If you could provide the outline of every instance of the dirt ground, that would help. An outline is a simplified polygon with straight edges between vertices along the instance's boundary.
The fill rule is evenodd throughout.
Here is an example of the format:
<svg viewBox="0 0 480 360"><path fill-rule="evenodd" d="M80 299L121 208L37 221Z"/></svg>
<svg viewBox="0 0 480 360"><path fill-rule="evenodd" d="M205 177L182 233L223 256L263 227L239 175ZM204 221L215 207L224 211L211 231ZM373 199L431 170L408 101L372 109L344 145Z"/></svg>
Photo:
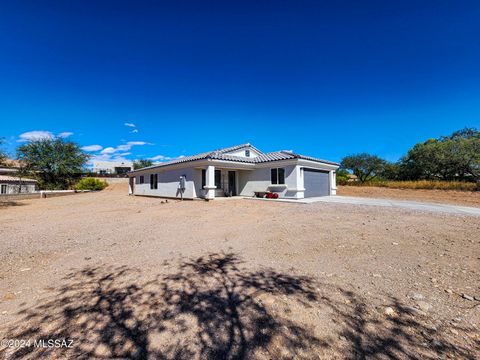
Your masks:
<svg viewBox="0 0 480 360"><path fill-rule="evenodd" d="M337 193L339 195L378 198L383 198L424 201L429 202L453 204L467 206L480 207L480 192L444 190L427 190L419 189L415 190L405 189L394 189L379 187L340 186L338 186Z"/></svg>
<svg viewBox="0 0 480 360"><path fill-rule="evenodd" d="M156 198L126 196L126 186L117 184L101 192L46 199L28 200L0 208L0 339L12 339L0 346L0 358L72 358L233 359L242 358L271 359L451 358L476 359L480 358L480 276L480 218L418 212L411 210L323 203L296 204L241 200L165 202Z"/></svg>

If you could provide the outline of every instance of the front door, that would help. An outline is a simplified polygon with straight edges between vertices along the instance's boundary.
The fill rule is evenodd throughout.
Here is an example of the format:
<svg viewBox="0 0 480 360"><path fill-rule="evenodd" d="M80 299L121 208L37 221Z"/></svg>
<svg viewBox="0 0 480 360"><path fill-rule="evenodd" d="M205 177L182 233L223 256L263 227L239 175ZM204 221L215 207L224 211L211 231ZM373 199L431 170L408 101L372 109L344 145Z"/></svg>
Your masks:
<svg viewBox="0 0 480 360"><path fill-rule="evenodd" d="M228 171L228 190L230 195L232 196L236 196L236 172L234 171Z"/></svg>

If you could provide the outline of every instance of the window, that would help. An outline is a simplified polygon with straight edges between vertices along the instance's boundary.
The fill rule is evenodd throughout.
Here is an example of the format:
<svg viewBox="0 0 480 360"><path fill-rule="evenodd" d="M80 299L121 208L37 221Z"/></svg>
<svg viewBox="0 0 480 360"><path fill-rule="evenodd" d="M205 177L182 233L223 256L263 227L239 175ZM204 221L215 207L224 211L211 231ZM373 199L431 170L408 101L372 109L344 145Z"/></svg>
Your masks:
<svg viewBox="0 0 480 360"><path fill-rule="evenodd" d="M285 169L283 168L272 168L271 171L271 183L274 184L285 184Z"/></svg>
<svg viewBox="0 0 480 360"><path fill-rule="evenodd" d="M215 170L215 185L217 189L221 188L221 170ZM206 185L206 170L204 169L202 169L202 187L203 189Z"/></svg>
<svg viewBox="0 0 480 360"><path fill-rule="evenodd" d="M150 174L150 189L158 189L158 174Z"/></svg>
<svg viewBox="0 0 480 360"><path fill-rule="evenodd" d="M139 182L140 184L144 184L144 176L143 175L139 177Z"/></svg>
<svg viewBox="0 0 480 360"><path fill-rule="evenodd" d="M250 150L245 150L245 155L246 157L250 157Z"/></svg>
<svg viewBox="0 0 480 360"><path fill-rule="evenodd" d="M215 185L217 189L220 189L222 187L221 184L221 171L219 170L215 170Z"/></svg>
<svg viewBox="0 0 480 360"><path fill-rule="evenodd" d="M7 192L7 185L1 185L1 189L0 193L2 194L6 194Z"/></svg>

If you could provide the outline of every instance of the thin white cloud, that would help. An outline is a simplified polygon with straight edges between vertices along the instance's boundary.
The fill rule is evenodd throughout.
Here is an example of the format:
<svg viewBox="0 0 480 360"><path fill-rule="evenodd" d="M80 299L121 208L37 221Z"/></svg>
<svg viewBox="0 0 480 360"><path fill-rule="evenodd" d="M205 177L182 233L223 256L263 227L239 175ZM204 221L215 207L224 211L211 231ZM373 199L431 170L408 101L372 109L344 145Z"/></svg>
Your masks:
<svg viewBox="0 0 480 360"><path fill-rule="evenodd" d="M103 149L103 147L99 145L95 144L96 145L91 145L82 147L81 149L85 151L92 152L99 151Z"/></svg>
<svg viewBox="0 0 480 360"><path fill-rule="evenodd" d="M181 155L177 157L170 157L163 155L157 155L147 159L151 160L155 162L158 162L174 160L180 159L186 156L182 155Z"/></svg>
<svg viewBox="0 0 480 360"><path fill-rule="evenodd" d="M57 137L60 138L65 138L69 137L73 135L73 132L62 132L58 134Z"/></svg>
<svg viewBox="0 0 480 360"><path fill-rule="evenodd" d="M53 133L49 132L51 131L35 130L37 131L31 131L23 133L19 135L19 142L23 142L40 140L45 139L53 139L54 137Z"/></svg>
<svg viewBox="0 0 480 360"><path fill-rule="evenodd" d="M125 126L130 127L136 127L136 125L132 123L124 123Z"/></svg>
<svg viewBox="0 0 480 360"><path fill-rule="evenodd" d="M112 154L116 152L116 149L112 147L108 147L104 149L101 152L101 154Z"/></svg>
<svg viewBox="0 0 480 360"><path fill-rule="evenodd" d="M125 157L132 154L129 150L134 146L154 145L144 141L130 141L126 143L119 145L115 147L106 147L104 148L100 145L96 144L82 147L83 151L100 152L93 155L89 160L89 165L94 164L92 163L96 161L129 162L133 161L125 158ZM164 156L164 160L171 159Z"/></svg>
<svg viewBox="0 0 480 360"><path fill-rule="evenodd" d="M132 145L127 144L125 145L120 145L115 148L116 151L127 151L131 149Z"/></svg>
<svg viewBox="0 0 480 360"><path fill-rule="evenodd" d="M126 143L129 145L134 146L139 146L148 145L146 144L150 145L152 144L142 141L131 141Z"/></svg>
<svg viewBox="0 0 480 360"><path fill-rule="evenodd" d="M139 132L138 129L135 129L130 132L131 133L138 133Z"/></svg>
<svg viewBox="0 0 480 360"><path fill-rule="evenodd" d="M134 146L141 146L150 144L144 141L131 141L124 144L122 144L115 147L108 147L104 148L101 152L101 154L113 154L119 152L127 152ZM91 145L93 146L97 146L91 150L86 150L89 151L98 151L102 149L103 148L99 145Z"/></svg>
<svg viewBox="0 0 480 360"><path fill-rule="evenodd" d="M169 157L162 155L156 155L158 156L154 156L150 158L149 159L149 160L156 161L162 161L171 160L171 157Z"/></svg>
<svg viewBox="0 0 480 360"><path fill-rule="evenodd" d="M95 161L110 161L111 157L111 156L107 154L103 154L101 155L97 155L91 156L88 162L89 163L91 164L92 163Z"/></svg>
<svg viewBox="0 0 480 360"><path fill-rule="evenodd" d="M131 163L132 161L122 156L118 155L105 154L101 154L99 155L95 155L90 158L88 162L91 166L94 162L122 162Z"/></svg>
<svg viewBox="0 0 480 360"><path fill-rule="evenodd" d="M22 142L35 141L45 139L66 138L72 136L74 132L62 132L56 135L49 131L43 130L34 130L36 131L31 131L20 134L19 137L18 142Z"/></svg>

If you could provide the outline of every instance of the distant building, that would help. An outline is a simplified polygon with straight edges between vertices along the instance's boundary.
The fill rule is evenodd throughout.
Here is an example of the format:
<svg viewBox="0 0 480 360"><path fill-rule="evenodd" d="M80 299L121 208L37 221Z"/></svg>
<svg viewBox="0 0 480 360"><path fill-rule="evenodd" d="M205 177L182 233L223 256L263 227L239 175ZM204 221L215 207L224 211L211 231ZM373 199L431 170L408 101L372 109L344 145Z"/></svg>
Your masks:
<svg viewBox="0 0 480 360"><path fill-rule="evenodd" d="M7 159L4 164L0 164L0 174L5 174L5 175L9 174L13 174L19 171L21 163L20 165L20 161Z"/></svg>
<svg viewBox="0 0 480 360"><path fill-rule="evenodd" d="M7 160L5 165L0 165L0 195L16 194L21 193L30 193L36 191L37 181L33 179L23 178L18 176L18 172L21 166L19 162L15 160Z"/></svg>
<svg viewBox="0 0 480 360"><path fill-rule="evenodd" d="M133 162L127 161L123 162L105 161L94 161L93 164L93 170L92 168L93 173L102 174L125 174L133 170Z"/></svg>
<svg viewBox="0 0 480 360"><path fill-rule="evenodd" d="M21 193L30 193L35 192L37 183L37 181L32 179L22 178L14 176L0 175L0 195L16 194Z"/></svg>

